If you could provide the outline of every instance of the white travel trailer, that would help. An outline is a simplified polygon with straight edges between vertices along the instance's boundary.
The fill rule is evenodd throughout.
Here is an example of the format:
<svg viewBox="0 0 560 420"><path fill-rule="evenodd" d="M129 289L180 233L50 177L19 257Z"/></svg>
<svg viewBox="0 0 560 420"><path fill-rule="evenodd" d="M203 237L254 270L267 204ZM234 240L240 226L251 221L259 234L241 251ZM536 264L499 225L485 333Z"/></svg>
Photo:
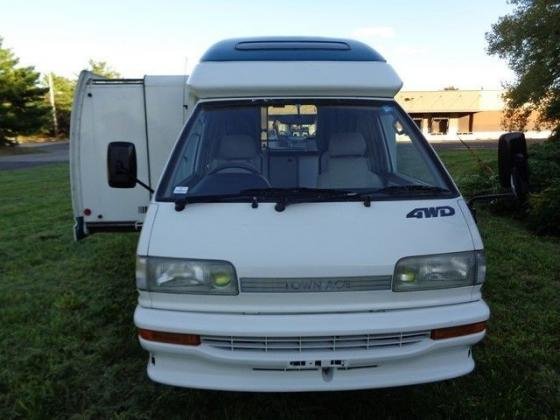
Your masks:
<svg viewBox="0 0 560 420"><path fill-rule="evenodd" d="M189 77L146 77L141 80L106 80L86 72L81 74L72 115L71 142L72 189L77 239L102 230L142 228L138 246L136 278L139 297L134 319L142 347L149 352L148 375L156 382L195 388L255 391L338 390L395 386L436 381L464 375L474 368L471 346L483 339L490 310L480 295L486 272L483 245L470 210L435 153L394 99L402 84L398 76L379 54L364 44L348 40L313 38L229 39L211 47ZM522 138L516 135L504 140L504 152L521 151ZM518 179L509 164L500 163L505 182Z"/></svg>
<svg viewBox="0 0 560 420"><path fill-rule="evenodd" d="M72 198L75 217L75 237L80 239L89 234L100 231L135 230L141 227L151 196L149 191L141 187L129 189L117 189L109 187L106 176L108 144L116 140L128 142L136 147L138 177L150 186L155 185L187 116L186 100L187 96L186 76L147 76L143 79L105 79L84 70L80 75L75 94L71 119L70 150Z"/></svg>

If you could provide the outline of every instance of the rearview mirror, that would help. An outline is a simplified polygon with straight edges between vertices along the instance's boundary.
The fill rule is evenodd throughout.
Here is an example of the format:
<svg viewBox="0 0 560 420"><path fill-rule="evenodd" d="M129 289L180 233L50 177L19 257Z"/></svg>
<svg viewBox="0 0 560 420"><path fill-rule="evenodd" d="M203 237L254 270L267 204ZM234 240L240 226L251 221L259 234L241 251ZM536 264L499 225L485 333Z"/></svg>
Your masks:
<svg viewBox="0 0 560 420"><path fill-rule="evenodd" d="M499 138L498 161L500 185L504 188L511 189L514 195L520 200L524 200L529 191L529 182L528 159L526 140L524 134L520 132L505 133Z"/></svg>
<svg viewBox="0 0 560 420"><path fill-rule="evenodd" d="M127 142L112 142L108 144L107 158L108 180L109 186L115 188L134 188L137 182L137 163L135 147L133 143Z"/></svg>

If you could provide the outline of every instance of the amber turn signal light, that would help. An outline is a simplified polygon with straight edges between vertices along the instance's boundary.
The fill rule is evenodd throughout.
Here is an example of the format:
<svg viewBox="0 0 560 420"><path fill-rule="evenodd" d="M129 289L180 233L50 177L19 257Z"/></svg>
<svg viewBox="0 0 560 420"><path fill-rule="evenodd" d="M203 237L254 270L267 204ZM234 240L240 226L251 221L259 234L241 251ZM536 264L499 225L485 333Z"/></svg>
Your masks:
<svg viewBox="0 0 560 420"><path fill-rule="evenodd" d="M457 337L478 333L484 331L486 328L486 322L482 322L445 328L437 329L431 331L431 339L435 340L452 338Z"/></svg>
<svg viewBox="0 0 560 420"><path fill-rule="evenodd" d="M139 329L139 336L145 340L165 343L183 345L193 346L197 346L201 343L199 335L177 333L157 331L144 329Z"/></svg>

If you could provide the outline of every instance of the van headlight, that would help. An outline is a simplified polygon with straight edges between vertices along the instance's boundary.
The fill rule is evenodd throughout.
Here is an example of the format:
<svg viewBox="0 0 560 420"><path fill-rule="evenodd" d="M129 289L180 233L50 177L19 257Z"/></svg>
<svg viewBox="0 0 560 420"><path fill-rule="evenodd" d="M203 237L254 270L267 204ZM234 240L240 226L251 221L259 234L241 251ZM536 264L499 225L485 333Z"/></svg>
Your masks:
<svg viewBox="0 0 560 420"><path fill-rule="evenodd" d="M226 261L182 259L151 257L138 257L136 267L136 282L139 289L155 292L197 294L207 294L234 295L238 294L237 278L233 265Z"/></svg>
<svg viewBox="0 0 560 420"><path fill-rule="evenodd" d="M393 291L413 291L470 286L484 282L486 270L484 251L473 251L403 258L397 262L393 279Z"/></svg>

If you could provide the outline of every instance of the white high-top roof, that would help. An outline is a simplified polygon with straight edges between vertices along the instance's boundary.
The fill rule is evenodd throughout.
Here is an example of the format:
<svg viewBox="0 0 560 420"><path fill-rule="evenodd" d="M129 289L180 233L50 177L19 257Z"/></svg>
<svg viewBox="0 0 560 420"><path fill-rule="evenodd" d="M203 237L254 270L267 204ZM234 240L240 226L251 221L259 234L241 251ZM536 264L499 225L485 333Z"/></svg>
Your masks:
<svg viewBox="0 0 560 420"><path fill-rule="evenodd" d="M393 98L402 86L402 82L394 70L377 52L366 45L356 41L322 38L249 38L223 41L210 48L195 68L188 80L188 84L192 93L199 98L227 98L280 96L349 97L376 97Z"/></svg>

